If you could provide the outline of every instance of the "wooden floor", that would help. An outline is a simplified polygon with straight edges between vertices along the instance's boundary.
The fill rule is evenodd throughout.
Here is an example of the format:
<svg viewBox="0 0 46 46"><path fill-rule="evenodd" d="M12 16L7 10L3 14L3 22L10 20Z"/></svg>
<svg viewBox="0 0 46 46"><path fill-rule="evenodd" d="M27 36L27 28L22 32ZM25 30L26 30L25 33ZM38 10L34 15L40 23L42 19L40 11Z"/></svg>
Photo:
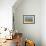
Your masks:
<svg viewBox="0 0 46 46"><path fill-rule="evenodd" d="M6 40L6 42L2 43L0 46L16 46L15 43L15 39L11 40Z"/></svg>

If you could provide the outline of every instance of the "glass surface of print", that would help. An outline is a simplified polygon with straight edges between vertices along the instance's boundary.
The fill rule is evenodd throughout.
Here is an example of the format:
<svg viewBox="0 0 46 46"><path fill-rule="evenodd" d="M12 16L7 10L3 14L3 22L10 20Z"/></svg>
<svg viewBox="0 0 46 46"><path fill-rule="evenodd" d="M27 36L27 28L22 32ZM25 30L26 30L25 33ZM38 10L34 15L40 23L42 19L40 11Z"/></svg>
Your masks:
<svg viewBox="0 0 46 46"><path fill-rule="evenodd" d="M24 15L23 18L23 23L26 24L35 24L35 16L33 15Z"/></svg>

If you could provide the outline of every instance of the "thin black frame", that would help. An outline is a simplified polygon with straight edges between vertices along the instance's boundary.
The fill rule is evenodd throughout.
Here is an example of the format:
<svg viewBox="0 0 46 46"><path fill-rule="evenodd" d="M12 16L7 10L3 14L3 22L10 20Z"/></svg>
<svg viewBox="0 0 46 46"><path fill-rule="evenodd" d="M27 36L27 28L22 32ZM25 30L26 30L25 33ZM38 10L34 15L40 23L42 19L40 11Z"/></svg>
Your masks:
<svg viewBox="0 0 46 46"><path fill-rule="evenodd" d="M23 24L35 24L35 15L23 15ZM24 23L24 16L33 16L34 20L34 22L32 23Z"/></svg>

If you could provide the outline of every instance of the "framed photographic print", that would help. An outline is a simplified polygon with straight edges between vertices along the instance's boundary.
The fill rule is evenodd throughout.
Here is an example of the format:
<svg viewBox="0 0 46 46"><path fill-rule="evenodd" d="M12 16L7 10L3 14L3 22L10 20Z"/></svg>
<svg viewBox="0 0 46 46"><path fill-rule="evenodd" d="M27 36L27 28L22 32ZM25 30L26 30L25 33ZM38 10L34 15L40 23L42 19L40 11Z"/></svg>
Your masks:
<svg viewBox="0 0 46 46"><path fill-rule="evenodd" d="M35 24L35 15L23 15L23 24Z"/></svg>

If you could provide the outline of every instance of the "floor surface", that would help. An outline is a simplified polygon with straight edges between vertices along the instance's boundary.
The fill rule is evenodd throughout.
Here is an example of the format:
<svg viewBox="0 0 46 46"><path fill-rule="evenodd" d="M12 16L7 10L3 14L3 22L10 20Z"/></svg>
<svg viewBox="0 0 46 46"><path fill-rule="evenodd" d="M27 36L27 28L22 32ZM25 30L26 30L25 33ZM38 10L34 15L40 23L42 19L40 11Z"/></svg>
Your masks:
<svg viewBox="0 0 46 46"><path fill-rule="evenodd" d="M15 41L15 39L11 40L6 40L6 42L2 43L0 46L16 46Z"/></svg>

